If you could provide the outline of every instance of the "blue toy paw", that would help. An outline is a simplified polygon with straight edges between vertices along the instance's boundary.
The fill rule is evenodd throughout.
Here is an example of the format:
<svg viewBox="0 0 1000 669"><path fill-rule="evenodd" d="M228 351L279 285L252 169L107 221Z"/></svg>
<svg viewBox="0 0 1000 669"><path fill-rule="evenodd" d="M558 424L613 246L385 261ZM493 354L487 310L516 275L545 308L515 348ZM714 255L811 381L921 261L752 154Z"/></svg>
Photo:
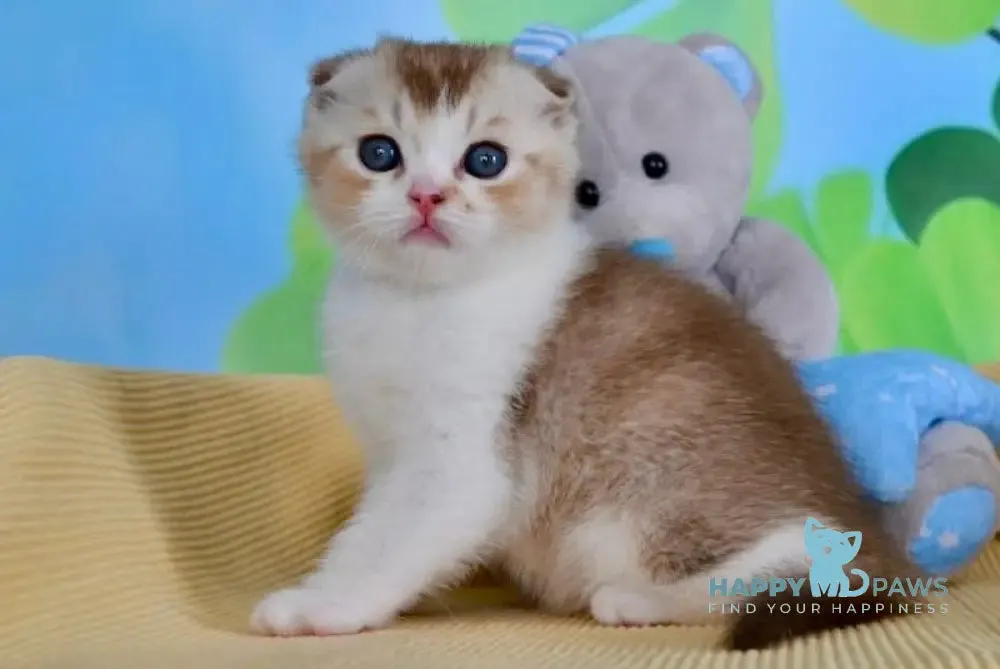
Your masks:
<svg viewBox="0 0 1000 669"><path fill-rule="evenodd" d="M844 457L862 488L880 502L897 503L906 501L915 485L921 439L933 426L943 421L961 423L981 430L996 443L1000 443L1000 385L985 378L969 366L933 353L900 349L865 353L797 363L804 386L813 396L816 405L836 433Z"/></svg>
<svg viewBox="0 0 1000 669"><path fill-rule="evenodd" d="M967 487L951 491L936 499L924 517L919 536L910 542L909 553L912 560L918 565L929 572L938 575L948 575L966 564L981 550L982 546L996 531L996 499L990 490L979 487Z"/></svg>
<svg viewBox="0 0 1000 669"><path fill-rule="evenodd" d="M659 260L671 260L674 255L674 250L673 246L668 240L660 238L651 238L638 240L632 243L629 248L630 252L641 257Z"/></svg>

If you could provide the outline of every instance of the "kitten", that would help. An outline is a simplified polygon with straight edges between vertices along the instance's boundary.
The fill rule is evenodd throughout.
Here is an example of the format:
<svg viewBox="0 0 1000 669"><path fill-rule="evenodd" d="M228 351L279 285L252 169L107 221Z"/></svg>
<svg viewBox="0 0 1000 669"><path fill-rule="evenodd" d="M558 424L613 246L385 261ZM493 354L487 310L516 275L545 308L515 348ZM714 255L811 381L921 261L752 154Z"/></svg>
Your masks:
<svg viewBox="0 0 1000 669"><path fill-rule="evenodd" d="M808 516L831 528L863 531L864 548L852 565L891 578L908 570L860 500L822 422L774 345L729 305L656 264L592 246L570 215L577 158L572 87L567 81L514 60L506 48L383 40L374 48L320 62L313 68L300 149L312 202L339 248L324 310L327 363L337 400L365 450L368 472L364 494L351 521L333 538L315 573L260 602L252 617L253 628L272 635L343 634L385 626L423 595L462 577L470 566L499 563L542 607L558 612L588 611L604 625L635 625L736 620L726 641L731 648L762 648L783 638L884 617L891 611L860 606L889 600L868 593L853 600L858 612L773 615L758 594L756 615L710 615L709 578L808 577L804 530ZM807 586L797 599L780 593L770 603L813 604Z"/></svg>

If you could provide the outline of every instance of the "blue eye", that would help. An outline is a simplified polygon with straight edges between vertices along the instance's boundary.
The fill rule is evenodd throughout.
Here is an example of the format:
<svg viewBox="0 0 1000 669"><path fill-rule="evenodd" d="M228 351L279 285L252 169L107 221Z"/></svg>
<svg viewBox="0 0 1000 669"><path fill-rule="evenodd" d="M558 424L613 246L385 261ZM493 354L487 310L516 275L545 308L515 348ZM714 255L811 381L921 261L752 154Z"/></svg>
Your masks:
<svg viewBox="0 0 1000 669"><path fill-rule="evenodd" d="M374 135L363 138L360 142L358 149L358 156L361 163L368 169L374 172L388 172L399 166L402 161L402 154L397 142L390 137L382 135Z"/></svg>
<svg viewBox="0 0 1000 669"><path fill-rule="evenodd" d="M499 145L491 142L484 142L471 145L466 152L463 162L463 169L472 176L479 179L492 179L501 174L507 165L508 159L505 149Z"/></svg>

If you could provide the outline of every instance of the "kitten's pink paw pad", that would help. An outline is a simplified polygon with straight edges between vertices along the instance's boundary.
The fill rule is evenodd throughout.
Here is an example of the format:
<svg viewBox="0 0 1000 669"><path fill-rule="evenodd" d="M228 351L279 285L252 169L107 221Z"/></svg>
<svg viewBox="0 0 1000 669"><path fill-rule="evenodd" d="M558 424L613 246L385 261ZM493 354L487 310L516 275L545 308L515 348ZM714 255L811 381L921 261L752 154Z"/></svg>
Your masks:
<svg viewBox="0 0 1000 669"><path fill-rule="evenodd" d="M319 588L297 587L278 591L268 596L258 604L252 614L250 623L253 630L259 633L276 636L322 636L355 634L364 630L382 626L386 621L349 605L335 593Z"/></svg>
<svg viewBox="0 0 1000 669"><path fill-rule="evenodd" d="M661 623L662 611L662 604L656 600L653 594L630 588L609 585L599 588L592 597L590 603L591 614L596 621L607 626L642 627Z"/></svg>

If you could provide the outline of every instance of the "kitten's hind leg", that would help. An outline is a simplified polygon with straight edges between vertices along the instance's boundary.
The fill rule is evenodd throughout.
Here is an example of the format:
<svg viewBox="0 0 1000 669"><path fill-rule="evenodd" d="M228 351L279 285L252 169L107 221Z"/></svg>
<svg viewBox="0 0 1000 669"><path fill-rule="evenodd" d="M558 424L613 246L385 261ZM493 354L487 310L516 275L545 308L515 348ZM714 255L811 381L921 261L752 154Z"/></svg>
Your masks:
<svg viewBox="0 0 1000 669"><path fill-rule="evenodd" d="M600 586L590 598L590 613L597 622L609 626L646 626L670 623L674 612L669 599L669 587L659 586L651 584L642 585L623 582L612 582Z"/></svg>
<svg viewBox="0 0 1000 669"><path fill-rule="evenodd" d="M704 625L724 622L731 605L740 602L743 597L713 592L713 580L718 587L724 580L729 587L738 579L749 585L754 577L764 577L793 568L807 568L808 562L804 542L803 522L794 522L774 529L748 548L729 557L705 571L668 584L643 584L621 581L610 581L599 586L590 599L590 614L601 624L617 626L640 626L668 624Z"/></svg>

